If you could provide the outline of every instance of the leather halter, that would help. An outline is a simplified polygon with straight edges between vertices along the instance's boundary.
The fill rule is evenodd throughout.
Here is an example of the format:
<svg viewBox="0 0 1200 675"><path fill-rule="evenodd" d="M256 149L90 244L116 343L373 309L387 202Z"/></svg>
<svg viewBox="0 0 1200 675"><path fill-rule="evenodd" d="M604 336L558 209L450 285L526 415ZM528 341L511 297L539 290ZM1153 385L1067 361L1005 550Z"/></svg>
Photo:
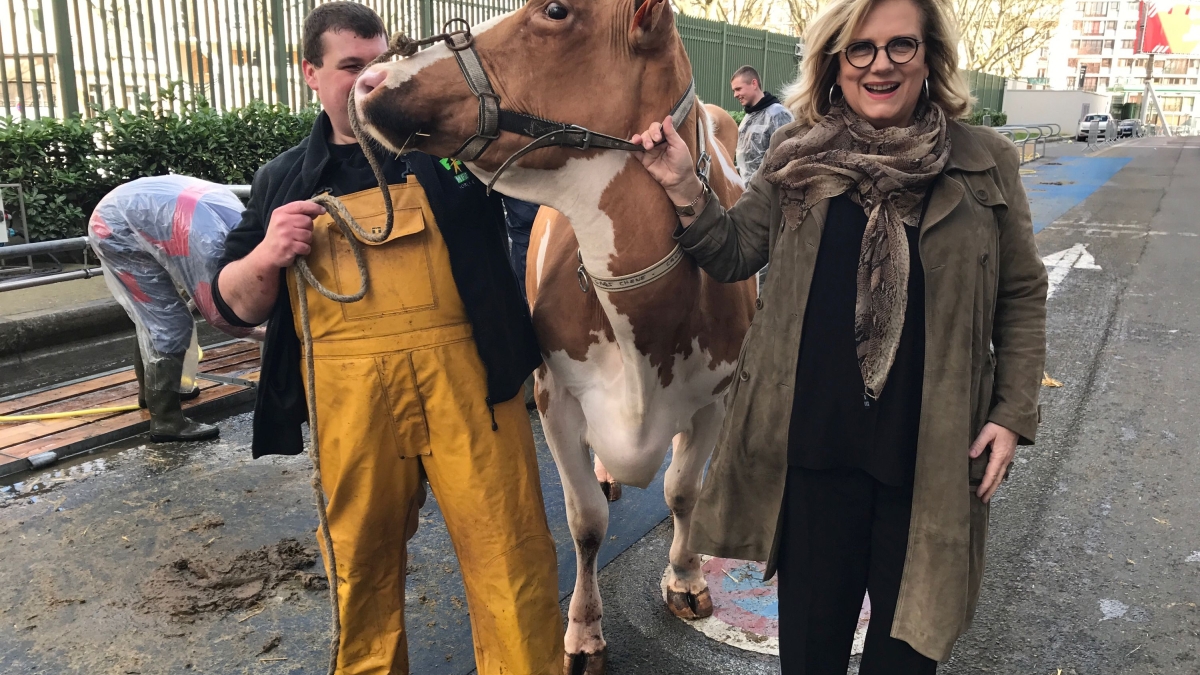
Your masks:
<svg viewBox="0 0 1200 675"><path fill-rule="evenodd" d="M462 144L453 156L464 161L472 161L478 158L503 131L535 139L506 159L492 176L487 185L489 193L501 174L522 157L538 149L549 147L566 147L584 151L595 148L635 152L645 150L641 145L577 125L548 120L524 113L501 108L501 99L492 86L475 46L469 23L462 19L452 19L444 25L442 34L414 42L401 35L394 38L391 50L376 61L382 61L394 54L412 55L418 46L444 41L454 55L466 82L479 104L477 131ZM577 275L581 290L587 292L589 285L606 292L628 291L648 285L670 272L683 258L683 249L677 244L667 256L648 268L631 274L614 277L596 277L585 269L580 251ZM679 128L691 113L696 99L694 78L683 94L673 105L670 114L674 127ZM698 177L707 186L711 165L701 121L697 118L696 137L698 156L695 169ZM458 30L448 30L459 25Z"/></svg>
<svg viewBox="0 0 1200 675"><path fill-rule="evenodd" d="M644 148L625 139L594 131L581 126L549 120L524 113L501 108L501 99L495 92L475 47L469 24L464 19L452 19L443 26L443 34L420 41L425 44L443 40L454 55L466 82L479 104L477 131L462 144L453 156L464 161L475 161L503 131L535 139L506 159L489 180L487 185L489 192L502 173L528 153L547 147L566 147L584 151L595 148L628 151L640 151ZM695 99L694 79L670 110L672 120L678 128L691 113ZM698 131L701 153L697 166L698 173L706 182L711 159L703 148L703 135ZM448 30L455 26L462 26L455 30Z"/></svg>

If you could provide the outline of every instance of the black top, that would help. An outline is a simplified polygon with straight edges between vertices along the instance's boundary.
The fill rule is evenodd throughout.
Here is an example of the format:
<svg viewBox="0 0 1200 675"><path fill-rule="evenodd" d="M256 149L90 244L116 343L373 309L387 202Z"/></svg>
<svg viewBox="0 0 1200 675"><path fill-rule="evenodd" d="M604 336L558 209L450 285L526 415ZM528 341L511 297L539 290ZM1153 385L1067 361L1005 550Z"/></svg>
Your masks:
<svg viewBox="0 0 1200 675"><path fill-rule="evenodd" d="M854 330L858 261L868 216L846 194L832 199L821 239L803 324L788 448L789 465L812 469L861 468L886 485L904 485L913 482L923 385L925 316L924 277L917 244L919 228L905 226L911 259L906 317L896 355L883 390L877 400L868 399L857 359Z"/></svg>
<svg viewBox="0 0 1200 675"><path fill-rule="evenodd" d="M386 178L414 173L424 190L448 250L452 274L473 328L475 343L487 373L488 405L512 399L541 359L529 312L507 258L505 224L500 194L487 195L485 186L449 161L414 152L400 159L380 150ZM242 258L263 241L271 213L282 204L310 198L324 186L346 195L378 185L374 178L358 146L335 147L334 153L347 155L340 161L331 155L328 139L331 128L326 114L320 114L310 136L260 169L255 176L248 205L240 223L229 235L212 286L215 303L222 316L233 325L249 326L235 315L222 298L216 281L225 265ZM281 269L281 287L268 324L253 424L252 450L254 457L270 454L297 454L303 451L302 423L308 420L301 375L301 351L286 286L286 272Z"/></svg>
<svg viewBox="0 0 1200 675"><path fill-rule="evenodd" d="M343 145L327 143L329 159L321 175L316 192L328 190L332 195L338 197L373 188L378 189L378 181L359 144L349 144ZM404 183L410 171L405 157L396 158L389 153L379 153L385 178L389 185Z"/></svg>

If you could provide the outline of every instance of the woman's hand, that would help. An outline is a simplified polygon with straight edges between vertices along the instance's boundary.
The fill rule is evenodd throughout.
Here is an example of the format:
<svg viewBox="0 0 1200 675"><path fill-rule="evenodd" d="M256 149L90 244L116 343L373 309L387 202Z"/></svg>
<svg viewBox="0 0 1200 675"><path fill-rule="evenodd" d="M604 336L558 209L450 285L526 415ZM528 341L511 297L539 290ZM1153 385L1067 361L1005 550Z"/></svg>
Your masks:
<svg viewBox="0 0 1200 675"><path fill-rule="evenodd" d="M683 205L690 203L702 192L703 187L693 168L691 152L683 140L674 128L672 119L668 117L661 123L654 123L645 131L632 137L631 142L643 146L645 151L636 154L652 177L665 189L674 204ZM666 142L659 144L664 138Z"/></svg>
<svg viewBox="0 0 1200 675"><path fill-rule="evenodd" d="M972 459L979 457L990 444L991 452L985 475L977 491L977 495L984 503L988 503L1000 485L1008 466L1013 460L1019 436L1009 429L994 423L987 423L970 448L969 455Z"/></svg>

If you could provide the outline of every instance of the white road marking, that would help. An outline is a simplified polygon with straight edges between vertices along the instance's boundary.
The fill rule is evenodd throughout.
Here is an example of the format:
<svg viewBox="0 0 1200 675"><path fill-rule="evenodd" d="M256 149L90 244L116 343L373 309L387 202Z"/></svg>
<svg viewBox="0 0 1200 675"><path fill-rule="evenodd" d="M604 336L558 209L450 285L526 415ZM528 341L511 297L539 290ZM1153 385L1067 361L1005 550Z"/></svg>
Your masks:
<svg viewBox="0 0 1200 675"><path fill-rule="evenodd" d="M1094 257L1086 249L1086 244L1078 243L1072 247L1043 257L1043 262L1047 269L1049 278L1048 298L1053 296L1057 288L1065 279L1071 269L1087 269L1098 270L1102 268L1095 263Z"/></svg>

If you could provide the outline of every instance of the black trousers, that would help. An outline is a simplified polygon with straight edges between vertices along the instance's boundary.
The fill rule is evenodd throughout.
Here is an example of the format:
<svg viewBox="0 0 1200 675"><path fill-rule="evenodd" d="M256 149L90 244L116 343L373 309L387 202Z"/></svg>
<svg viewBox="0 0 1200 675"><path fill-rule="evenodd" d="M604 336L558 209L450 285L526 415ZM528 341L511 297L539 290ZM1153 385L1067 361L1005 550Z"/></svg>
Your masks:
<svg viewBox="0 0 1200 675"><path fill-rule="evenodd" d="M896 487L883 484L862 470L852 469L813 470L789 466L783 509L783 529L778 565L780 657L782 675L846 675L864 591L870 591L871 615L859 675L923 675L936 673L937 662L920 654L905 642L890 636L906 553L912 502L912 486Z"/></svg>

